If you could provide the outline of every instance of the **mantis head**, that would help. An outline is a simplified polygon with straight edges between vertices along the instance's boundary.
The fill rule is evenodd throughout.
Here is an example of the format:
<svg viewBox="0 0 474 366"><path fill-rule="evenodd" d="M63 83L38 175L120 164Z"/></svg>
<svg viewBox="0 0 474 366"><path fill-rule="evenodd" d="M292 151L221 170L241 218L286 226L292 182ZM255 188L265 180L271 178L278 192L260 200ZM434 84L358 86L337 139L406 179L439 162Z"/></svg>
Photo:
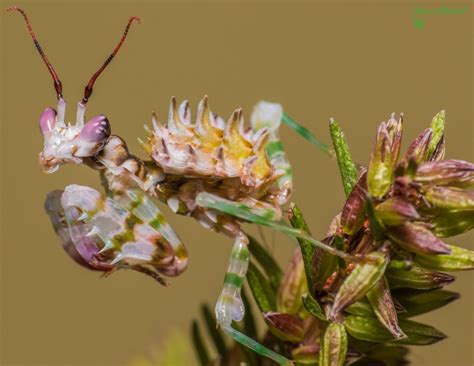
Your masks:
<svg viewBox="0 0 474 366"><path fill-rule="evenodd" d="M51 107L45 109L39 119L39 126L44 138L44 146L39 159L40 165L45 172L50 173L57 171L62 164L68 163L81 164L84 158L93 158L100 152L110 136L111 129L108 119L103 115L98 115L85 122L85 106L92 94L95 81L116 55L126 39L130 26L134 20L140 21L138 17L131 17L118 44L103 64L93 75L84 90L84 96L78 104L76 122L75 124L65 122L66 103L63 98L62 89L62 84L54 68L47 58L34 33L25 11L20 8L14 6L7 9L7 11L16 11L22 15L35 46L52 76L58 101L57 110Z"/></svg>

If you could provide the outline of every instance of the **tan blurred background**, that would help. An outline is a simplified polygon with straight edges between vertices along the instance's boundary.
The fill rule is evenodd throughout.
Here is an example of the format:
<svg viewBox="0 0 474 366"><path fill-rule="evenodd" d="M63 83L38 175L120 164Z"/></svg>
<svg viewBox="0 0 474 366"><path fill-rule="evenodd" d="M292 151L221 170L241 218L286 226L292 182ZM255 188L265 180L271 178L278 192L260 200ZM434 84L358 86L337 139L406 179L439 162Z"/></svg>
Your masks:
<svg viewBox="0 0 474 366"><path fill-rule="evenodd" d="M356 161L366 164L377 124L392 112L405 112L405 145L427 126L436 112L447 108L447 157L473 160L472 69L473 20L471 3L357 2L219 2L69 2L17 1L28 13L40 41L63 81L69 120L75 120L76 105L89 78L115 45L129 16L140 15L143 24L134 27L121 53L99 80L88 108L88 117L104 112L112 123L113 132L125 138L134 152L140 151L136 137L144 137L143 124L149 121L153 109L164 119L170 97L188 98L194 107L204 94L209 94L212 110L226 117L239 105L248 112L258 99L282 102L287 112L328 142L327 121L335 116L346 133ZM2 365L123 365L136 355L144 354L176 331L188 332L191 319L197 315L202 301L213 304L219 292L231 247L230 239L207 231L190 219L173 215L165 208L166 216L187 245L191 259L189 269L166 289L140 274L123 271L105 279L78 266L65 255L42 208L47 192L75 183L99 187L98 175L85 167L67 166L54 175L45 175L38 169L37 158L43 142L36 122L42 109L56 103L51 79L35 50L19 15L2 13L2 60L1 176ZM343 203L343 193L336 164L286 128L281 133L294 169L296 190L293 199L305 212L314 234L320 237ZM462 299L420 320L432 323L451 337L433 347L412 349L413 365L448 366L471 366L474 360L473 311L473 273L461 273L451 289L462 292ZM433 14L424 16L424 27L417 28L413 15L417 7L432 8L441 5L466 9L463 15ZM277 234L274 250L283 266L295 246L291 240ZM472 235L465 235L452 241L473 249ZM2 8L14 4L3 0Z"/></svg>

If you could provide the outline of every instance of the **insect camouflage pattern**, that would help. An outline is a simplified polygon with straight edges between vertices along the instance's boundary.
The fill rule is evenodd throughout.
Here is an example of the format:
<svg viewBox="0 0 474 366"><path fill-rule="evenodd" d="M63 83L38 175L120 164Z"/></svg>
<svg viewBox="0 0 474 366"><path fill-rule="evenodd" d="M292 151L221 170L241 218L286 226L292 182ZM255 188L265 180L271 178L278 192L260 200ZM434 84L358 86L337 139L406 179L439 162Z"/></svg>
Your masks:
<svg viewBox="0 0 474 366"><path fill-rule="evenodd" d="M289 198L292 188L291 169L278 137L278 129L283 116L281 105L265 102L258 103L251 116L251 128L245 128L242 109L235 110L227 122L211 112L206 96L199 103L194 121L187 100L178 106L175 97L171 99L167 124L161 124L153 114L151 129L146 127L148 135L145 141L139 140L151 159L145 161L131 154L123 138L112 134L110 124L105 116L99 115L85 122L85 107L92 93L95 81L121 48L132 23L137 17L130 18L122 38L112 53L92 77L85 89L83 99L78 103L76 123L72 125L65 121L66 104L63 98L61 82L37 40L25 12L21 8L13 7L8 9L19 12L23 17L36 47L52 76L58 100L57 110L49 107L41 114L39 124L44 140L44 147L40 155L40 165L46 173L54 173L63 163L84 164L99 172L106 194L102 194L91 188L78 185L70 185L63 191L53 191L47 196L45 208L65 249L74 260L85 267L108 274L119 269L130 269L150 275L162 284L167 284L165 277L177 276L186 269L188 259L186 249L159 209L149 197L153 197L166 204L176 213L193 217L206 228L226 234L235 240L222 290L215 308L217 321L224 331L236 340L283 365L292 365L291 361L266 348L231 327L233 321L241 321L245 311L240 295L249 262L248 238L240 226L241 221L278 221L281 217L281 207Z"/></svg>

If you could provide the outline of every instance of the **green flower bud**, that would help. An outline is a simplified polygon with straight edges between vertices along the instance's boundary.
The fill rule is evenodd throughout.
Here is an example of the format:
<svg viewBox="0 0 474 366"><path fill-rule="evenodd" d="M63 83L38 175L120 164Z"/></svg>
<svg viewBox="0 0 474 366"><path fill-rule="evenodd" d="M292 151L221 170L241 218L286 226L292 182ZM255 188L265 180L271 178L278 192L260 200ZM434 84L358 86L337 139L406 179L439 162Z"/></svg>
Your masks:
<svg viewBox="0 0 474 366"><path fill-rule="evenodd" d="M444 273L425 269L415 265L408 269L398 268L388 265L386 272L386 276L391 288L409 288L425 290L440 288L454 281L454 276Z"/></svg>
<svg viewBox="0 0 474 366"><path fill-rule="evenodd" d="M391 240L404 249L408 251L420 254L448 254L450 250L447 244L442 241L428 229L424 225L410 222L407 222L403 224L389 229L388 234Z"/></svg>
<svg viewBox="0 0 474 366"><path fill-rule="evenodd" d="M470 230L474 227L474 215L472 211L457 211L439 210L437 216L430 220L433 227L433 232L436 236L441 237L449 237L461 234Z"/></svg>
<svg viewBox="0 0 474 366"><path fill-rule="evenodd" d="M386 254L381 252L372 252L366 256L366 261L357 264L351 273L349 274L340 287L335 297L329 318L334 319L337 315L337 314L347 306L355 302L364 297L367 293L377 282L383 275L388 262L388 258Z"/></svg>
<svg viewBox="0 0 474 366"><path fill-rule="evenodd" d="M443 271L455 271L470 270L474 269L474 252L457 246L449 245L451 252L450 254L442 255L418 255L414 256L415 262L424 267L429 269Z"/></svg>
<svg viewBox="0 0 474 366"><path fill-rule="evenodd" d="M267 312L262 314L265 321L271 332L280 339L286 341L294 343L298 343L303 339L304 335L304 328L303 321L298 316L294 315L275 312Z"/></svg>
<svg viewBox="0 0 474 366"><path fill-rule="evenodd" d="M395 197L391 197L383 202L376 206L375 213L378 219L384 224L388 226L395 226L400 225L405 222L415 220L419 218L419 215L414 206L407 202L399 198Z"/></svg>
<svg viewBox="0 0 474 366"><path fill-rule="evenodd" d="M319 366L342 366L345 364L348 344L346 331L344 325L339 323L331 323L326 329L323 337L322 338L319 362Z"/></svg>
<svg viewBox="0 0 474 366"><path fill-rule="evenodd" d="M349 334L356 339L372 342L382 342L393 341L395 340L392 334L382 326L376 318L350 315L346 318L344 323ZM413 345L429 345L440 341L446 338L446 335L435 328L424 324L409 320L400 319L400 325L407 337L396 341L400 344Z"/></svg>
<svg viewBox="0 0 474 366"><path fill-rule="evenodd" d="M379 127L368 168L367 184L369 193L374 197L379 198L385 196L388 192L392 183L393 173L393 169L396 159L394 155L399 149L399 147L392 147L392 140L387 128L386 122L382 122Z"/></svg>
<svg viewBox="0 0 474 366"><path fill-rule="evenodd" d="M402 291L397 291L396 296L401 305L405 308L405 312L399 315L402 317L411 317L430 312L444 306L460 297L458 293L450 291L444 290L418 291L420 290L404 290Z"/></svg>
<svg viewBox="0 0 474 366"><path fill-rule="evenodd" d="M367 294L367 297L374 311L377 318L384 327L397 339L405 338L406 336L399 326L396 308L392 300L391 294L385 277L382 277Z"/></svg>
<svg viewBox="0 0 474 366"><path fill-rule="evenodd" d="M446 111L442 110L435 115L432 120L430 128L433 132L431 140L428 147L428 158L431 160L441 160L444 156L444 139L445 117L445 112Z"/></svg>
<svg viewBox="0 0 474 366"><path fill-rule="evenodd" d="M431 187L425 190L425 196L428 201L432 204L437 207L444 208L450 210L466 211L467 210L474 211L474 192L458 188L446 187L438 187L434 186L436 187ZM474 216L474 212L470 213Z"/></svg>
<svg viewBox="0 0 474 366"><path fill-rule="evenodd" d="M365 219L365 210L367 199L366 195L367 185L367 173L365 170L360 176L348 197L341 212L341 224L344 234L353 235L359 231L363 224Z"/></svg>

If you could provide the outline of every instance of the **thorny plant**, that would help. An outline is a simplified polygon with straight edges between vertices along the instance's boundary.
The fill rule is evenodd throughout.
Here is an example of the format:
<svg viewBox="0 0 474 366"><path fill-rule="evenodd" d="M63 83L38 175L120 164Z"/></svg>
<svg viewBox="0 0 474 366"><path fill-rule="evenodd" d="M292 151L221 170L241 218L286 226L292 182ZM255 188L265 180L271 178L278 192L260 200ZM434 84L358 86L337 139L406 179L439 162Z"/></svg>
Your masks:
<svg viewBox="0 0 474 366"><path fill-rule="evenodd" d="M223 289L215 307L215 316L205 307L204 314L208 324L215 321L225 333L244 346L243 351L231 352L217 329L210 332L220 354L213 364L229 365L244 362L253 365L276 363L283 365L303 364L336 365L380 361L390 366L403 361L405 351L399 344L432 344L444 338L444 334L430 326L412 321L406 318L435 309L455 299L457 295L440 289L455 278L442 272L474 268L474 252L448 245L439 239L469 231L474 224L474 194L469 190L474 184L474 164L456 160L444 160L444 112L437 113L432 123L409 147L403 158L399 160L402 131L402 117L381 123L368 166L355 167L339 125L333 119L329 125L335 148L333 152L287 115L279 104L264 102L257 104L251 116L252 128L244 128L242 110L236 110L227 123L210 111L206 97L200 102L196 123L192 123L187 101L178 108L172 97L167 125L162 125L154 115L147 140L141 143L152 160L145 161L130 154L124 139L110 133L110 123L103 114L84 122L85 106L92 94L94 83L122 46L135 17L131 17L118 45L90 80L78 105L76 125L66 124L61 82L38 42L24 11L16 7L11 7L23 16L36 47L52 76L58 100L58 111L48 107L41 115L39 123L45 142L39 163L47 173L56 172L62 163L85 164L99 172L107 195L103 196L92 188L75 185L48 194L45 207L66 251L82 266L108 274L123 268L143 272L166 286L166 277L179 275L187 268L187 251L150 197L158 198L176 213L192 217L209 229L226 234L235 239ZM277 134L281 121L329 155L335 155L340 169L347 200L340 214L335 217L325 238L321 242L313 238L299 209L291 203L288 213L290 225L281 220L281 207L288 201L292 188L292 172ZM297 238L300 245L285 274L263 247L240 228L240 221L267 226ZM247 299L241 292L245 277L269 330L260 342L251 316L244 317ZM192 332L202 365L212 364L203 344L195 322ZM244 327L232 322L244 320Z"/></svg>

